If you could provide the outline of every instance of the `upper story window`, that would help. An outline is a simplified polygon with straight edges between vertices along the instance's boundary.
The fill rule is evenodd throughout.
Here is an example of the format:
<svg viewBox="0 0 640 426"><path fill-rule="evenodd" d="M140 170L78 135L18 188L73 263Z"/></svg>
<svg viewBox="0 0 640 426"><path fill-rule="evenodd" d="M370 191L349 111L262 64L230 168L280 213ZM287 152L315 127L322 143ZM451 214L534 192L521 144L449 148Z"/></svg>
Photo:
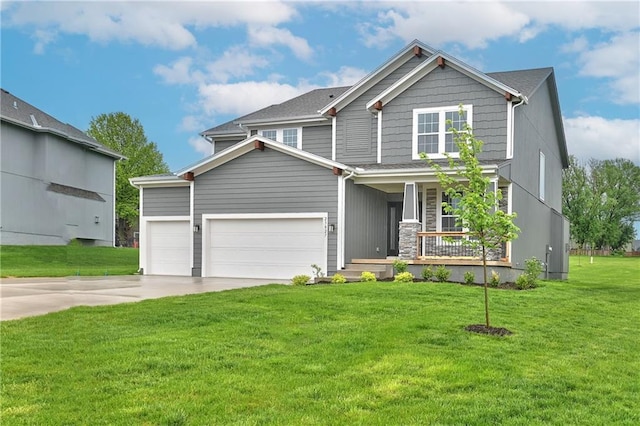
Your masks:
<svg viewBox="0 0 640 426"><path fill-rule="evenodd" d="M429 158L444 158L446 153L454 157L458 155L458 149L454 139L454 135L450 128L454 128L459 131L463 130L465 124L472 125L472 105L463 105L463 112L461 116L459 106L454 106L439 108L422 108L413 110L413 122L412 155L413 159L420 159L420 152L426 153Z"/></svg>
<svg viewBox="0 0 640 426"><path fill-rule="evenodd" d="M270 139L280 142L291 147L301 149L302 143L301 142L302 128L285 128L283 129L276 129L260 130L259 134Z"/></svg>

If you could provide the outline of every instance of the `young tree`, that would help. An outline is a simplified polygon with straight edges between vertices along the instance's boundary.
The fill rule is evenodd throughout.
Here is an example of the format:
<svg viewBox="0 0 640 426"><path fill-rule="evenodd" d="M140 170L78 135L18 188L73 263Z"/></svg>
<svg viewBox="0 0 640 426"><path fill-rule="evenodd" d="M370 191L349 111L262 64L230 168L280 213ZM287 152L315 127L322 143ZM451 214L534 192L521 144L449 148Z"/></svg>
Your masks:
<svg viewBox="0 0 640 426"><path fill-rule="evenodd" d="M87 133L102 144L124 155L127 159L119 161L116 166L116 231L121 244L128 241L132 238L132 231L136 226L139 215L139 192L129 184L129 178L170 172L164 160L162 155L158 150L156 144L147 140L143 127L139 121L122 112L116 112L102 115L92 118Z"/></svg>
<svg viewBox="0 0 640 426"><path fill-rule="evenodd" d="M601 206L601 199L593 192L588 171L584 166L580 165L574 156L569 156L569 167L563 171L563 185L562 189L563 213L570 221L570 234L573 241L582 249L588 243L592 249L599 234L600 234L601 224L600 214Z"/></svg>
<svg viewBox="0 0 640 426"><path fill-rule="evenodd" d="M490 178L485 176L477 155L482 151L483 142L475 138L470 127L466 123L461 131L451 128L459 151L459 159L455 159L448 155L448 167L446 171L439 165L429 160L430 165L434 168L439 181L449 199L459 201L453 205L443 203L443 207L446 212L455 216L457 225L468 229L468 239L463 239L462 244L481 249L483 265L484 286L485 326L490 329L487 266L487 254L489 250L499 248L503 244L516 238L520 229L513 223L516 213L508 214L499 208L499 203L502 198L501 191L492 187ZM464 115L462 108L458 114ZM422 158L426 158L423 152Z"/></svg>

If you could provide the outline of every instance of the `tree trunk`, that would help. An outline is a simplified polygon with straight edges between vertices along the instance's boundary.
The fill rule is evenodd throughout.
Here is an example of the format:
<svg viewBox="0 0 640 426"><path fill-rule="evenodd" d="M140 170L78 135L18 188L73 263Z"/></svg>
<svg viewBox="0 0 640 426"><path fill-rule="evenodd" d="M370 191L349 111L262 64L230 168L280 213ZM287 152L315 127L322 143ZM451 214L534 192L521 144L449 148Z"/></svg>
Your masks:
<svg viewBox="0 0 640 426"><path fill-rule="evenodd" d="M490 327L489 310L488 288L487 271L486 252L486 248L483 244L482 249L483 266L484 282L484 289L485 309L485 313L486 327Z"/></svg>

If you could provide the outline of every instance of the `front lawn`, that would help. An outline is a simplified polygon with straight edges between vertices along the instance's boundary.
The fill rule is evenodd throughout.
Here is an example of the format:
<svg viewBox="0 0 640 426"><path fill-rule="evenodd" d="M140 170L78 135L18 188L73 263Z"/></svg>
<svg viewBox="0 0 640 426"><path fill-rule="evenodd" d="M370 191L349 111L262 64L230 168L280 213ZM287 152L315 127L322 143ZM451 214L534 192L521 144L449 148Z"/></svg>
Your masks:
<svg viewBox="0 0 640 426"><path fill-rule="evenodd" d="M60 277L77 275L86 276L109 275L129 275L138 271L138 250L132 248L90 247L72 244L65 246L0 246L0 277Z"/></svg>
<svg viewBox="0 0 640 426"><path fill-rule="evenodd" d="M492 325L509 328L516 334L503 338L464 332L463 326L483 321L482 287L429 283L367 283L297 287L277 285L111 306L81 307L40 317L2 322L2 425L21 424L381 424L515 424L519 425L574 424L640 424L640 337L640 259L598 258L592 266L582 257L580 267L573 258L570 282L547 282L533 291L490 290Z"/></svg>

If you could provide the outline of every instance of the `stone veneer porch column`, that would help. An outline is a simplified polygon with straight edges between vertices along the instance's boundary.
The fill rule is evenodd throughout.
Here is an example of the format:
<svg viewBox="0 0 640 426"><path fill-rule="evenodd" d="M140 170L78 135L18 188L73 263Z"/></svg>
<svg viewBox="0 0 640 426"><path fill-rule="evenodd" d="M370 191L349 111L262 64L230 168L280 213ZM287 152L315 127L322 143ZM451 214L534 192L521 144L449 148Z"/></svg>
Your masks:
<svg viewBox="0 0 640 426"><path fill-rule="evenodd" d="M399 258L406 260L414 260L417 256L417 234L421 229L421 224L418 219L418 190L416 182L407 182L404 189L403 212L402 220L399 225Z"/></svg>
<svg viewBox="0 0 640 426"><path fill-rule="evenodd" d="M417 234L421 229L421 223L413 221L409 222L402 221L399 225L399 258L405 260L414 260L417 256Z"/></svg>

